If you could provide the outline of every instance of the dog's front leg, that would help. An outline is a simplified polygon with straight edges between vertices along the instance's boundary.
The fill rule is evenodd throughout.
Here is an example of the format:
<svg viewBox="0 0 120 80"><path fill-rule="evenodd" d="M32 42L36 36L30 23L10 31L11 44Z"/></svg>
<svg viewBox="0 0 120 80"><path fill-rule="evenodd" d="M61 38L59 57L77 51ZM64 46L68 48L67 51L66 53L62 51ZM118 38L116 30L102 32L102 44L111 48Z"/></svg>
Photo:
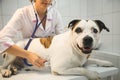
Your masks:
<svg viewBox="0 0 120 80"><path fill-rule="evenodd" d="M3 56L4 61L2 66L3 68L7 68L16 58L16 56L6 53L3 53L2 58Z"/></svg>
<svg viewBox="0 0 120 80"><path fill-rule="evenodd" d="M86 76L88 79L93 80L99 80L100 78L98 73L97 72L88 70L82 67L77 67L73 68L69 68L62 70L57 71L59 72L53 71L53 74L57 74L66 75L73 75Z"/></svg>
<svg viewBox="0 0 120 80"><path fill-rule="evenodd" d="M12 72L11 71L11 66L12 62L16 59L16 56L10 55L12 54L4 53L2 55L4 60L3 65L1 67L1 72L3 76L3 77L7 77L11 76Z"/></svg>
<svg viewBox="0 0 120 80"><path fill-rule="evenodd" d="M89 58L86 63L85 65L96 64L98 66L108 67L112 67L113 65L111 62L103 60L91 58Z"/></svg>

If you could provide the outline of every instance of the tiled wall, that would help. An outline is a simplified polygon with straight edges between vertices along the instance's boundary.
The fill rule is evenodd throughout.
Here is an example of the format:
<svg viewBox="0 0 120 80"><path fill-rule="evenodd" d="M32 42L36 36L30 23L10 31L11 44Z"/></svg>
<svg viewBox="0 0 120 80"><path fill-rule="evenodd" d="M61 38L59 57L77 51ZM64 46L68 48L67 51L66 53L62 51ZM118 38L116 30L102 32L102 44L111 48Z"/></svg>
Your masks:
<svg viewBox="0 0 120 80"><path fill-rule="evenodd" d="M68 26L66 25L72 20L77 18L82 19L99 19L103 21L110 30L110 32L103 31L102 36L101 34L102 40L102 45L101 49L111 51L120 53L120 26L119 28L120 22L120 0L55 0L57 1L56 6L60 12L63 18L64 26ZM0 30L6 24L13 14L17 8L19 8L26 5L30 4L29 0L0 0Z"/></svg>
<svg viewBox="0 0 120 80"><path fill-rule="evenodd" d="M29 0L0 0L0 28L1 30L3 26L4 28L4 26L9 20L17 8L21 7L27 4L31 4L29 2Z"/></svg>
<svg viewBox="0 0 120 80"><path fill-rule="evenodd" d="M56 0L58 5L57 6L57 7L61 13L63 17L64 25L66 26L70 21L74 19L79 19L77 18L82 19L86 19L87 14L86 16L87 12L87 0Z"/></svg>
<svg viewBox="0 0 120 80"><path fill-rule="evenodd" d="M87 0L87 18L94 19L99 19L103 21L110 30L110 32L108 33L104 31L102 35L102 43L103 43L101 48L102 50L106 50L120 53L120 26L119 28L120 24L120 0Z"/></svg>

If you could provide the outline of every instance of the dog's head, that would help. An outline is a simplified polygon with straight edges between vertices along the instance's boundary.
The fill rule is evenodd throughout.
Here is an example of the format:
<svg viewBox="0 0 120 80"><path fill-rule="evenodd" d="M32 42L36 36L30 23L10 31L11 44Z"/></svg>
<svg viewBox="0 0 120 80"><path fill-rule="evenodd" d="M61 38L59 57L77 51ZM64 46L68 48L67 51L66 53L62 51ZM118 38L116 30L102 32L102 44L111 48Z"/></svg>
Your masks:
<svg viewBox="0 0 120 80"><path fill-rule="evenodd" d="M78 50L82 51L82 53L87 54L91 53L91 52L95 47L97 44L98 43L100 34L103 29L104 29L109 32L109 30L102 21L98 20L74 20L69 23L68 28L71 28L72 41L73 47L74 47Z"/></svg>

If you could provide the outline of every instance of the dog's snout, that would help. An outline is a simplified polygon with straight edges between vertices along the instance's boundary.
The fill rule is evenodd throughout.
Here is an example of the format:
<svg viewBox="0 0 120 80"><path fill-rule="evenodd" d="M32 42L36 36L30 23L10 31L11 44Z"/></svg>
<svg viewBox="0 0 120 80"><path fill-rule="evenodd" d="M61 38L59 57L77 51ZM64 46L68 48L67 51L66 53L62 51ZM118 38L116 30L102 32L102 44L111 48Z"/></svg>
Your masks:
<svg viewBox="0 0 120 80"><path fill-rule="evenodd" d="M83 38L83 43L85 47L91 47L92 45L93 39L89 36L87 36Z"/></svg>
<svg viewBox="0 0 120 80"><path fill-rule="evenodd" d="M94 40L90 37L88 36L87 36L84 38L84 42L88 42L86 43L91 42Z"/></svg>

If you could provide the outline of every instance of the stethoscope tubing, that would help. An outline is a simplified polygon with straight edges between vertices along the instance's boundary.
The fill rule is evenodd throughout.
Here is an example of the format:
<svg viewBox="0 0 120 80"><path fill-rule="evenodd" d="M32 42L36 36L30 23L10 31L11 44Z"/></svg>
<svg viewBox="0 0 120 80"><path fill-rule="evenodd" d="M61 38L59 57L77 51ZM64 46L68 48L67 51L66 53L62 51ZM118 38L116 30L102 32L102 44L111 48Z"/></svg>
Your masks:
<svg viewBox="0 0 120 80"><path fill-rule="evenodd" d="M35 33L40 25L41 25L43 21L46 17L47 11L44 16L40 22L39 24L38 21L38 17L36 11L35 13L35 9L33 5L34 4L32 4L34 11L36 19L36 22L34 30L29 40L24 48L26 51L28 49L30 44L34 37ZM28 59L23 59L23 62L28 66L33 66L33 65L28 63L27 60Z"/></svg>

